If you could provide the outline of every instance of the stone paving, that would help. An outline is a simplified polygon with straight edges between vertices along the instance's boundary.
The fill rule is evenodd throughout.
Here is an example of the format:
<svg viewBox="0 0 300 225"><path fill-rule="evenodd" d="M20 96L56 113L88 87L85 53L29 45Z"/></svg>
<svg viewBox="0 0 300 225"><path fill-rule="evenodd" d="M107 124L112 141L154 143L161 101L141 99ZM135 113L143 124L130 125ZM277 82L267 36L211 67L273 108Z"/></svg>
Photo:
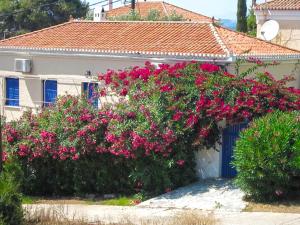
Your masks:
<svg viewBox="0 0 300 225"><path fill-rule="evenodd" d="M240 212L248 205L243 199L244 193L234 185L232 180L218 179L213 179L211 180L200 181L194 184L178 189L174 191L157 197L144 202L139 205L139 207L162 208L194 209L206 210L213 211L221 211Z"/></svg>

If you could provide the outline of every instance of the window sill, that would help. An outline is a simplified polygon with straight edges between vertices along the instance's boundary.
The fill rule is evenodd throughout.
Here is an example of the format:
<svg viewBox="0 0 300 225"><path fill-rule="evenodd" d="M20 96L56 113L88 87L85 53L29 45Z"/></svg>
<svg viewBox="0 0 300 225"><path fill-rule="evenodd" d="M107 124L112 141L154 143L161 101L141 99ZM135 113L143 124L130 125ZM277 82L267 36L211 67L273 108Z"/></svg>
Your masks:
<svg viewBox="0 0 300 225"><path fill-rule="evenodd" d="M6 109L10 109L21 110L21 107L19 106L13 106L5 105L4 108Z"/></svg>

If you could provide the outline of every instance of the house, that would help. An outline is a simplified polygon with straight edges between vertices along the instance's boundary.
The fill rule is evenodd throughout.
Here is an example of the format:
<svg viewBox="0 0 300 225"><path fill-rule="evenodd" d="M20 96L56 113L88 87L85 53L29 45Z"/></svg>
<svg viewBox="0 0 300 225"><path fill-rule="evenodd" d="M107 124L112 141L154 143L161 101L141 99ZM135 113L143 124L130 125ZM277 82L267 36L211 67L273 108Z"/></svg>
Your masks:
<svg viewBox="0 0 300 225"><path fill-rule="evenodd" d="M269 0L264 3L258 5L254 7L254 11L256 16L257 24L257 37L262 38L261 28L264 23L269 20L274 20L278 22L279 26L279 32L277 36L271 42L278 44L291 48L300 50L300 0Z"/></svg>
<svg viewBox="0 0 300 225"><path fill-rule="evenodd" d="M192 60L215 63L221 65L230 72L234 73L236 60L251 57L267 61L277 61L281 63L277 68L271 67L270 71L279 78L287 74L294 74L297 79L292 85L300 88L300 73L297 62L300 58L300 52L245 35L222 27L210 22L140 22L98 22L73 20L69 22L4 40L0 41L0 92L2 101L0 105L1 113L8 121L18 119L27 108L37 110L55 102L56 97L65 94L79 95L102 83L98 83L91 77L99 72L104 72L108 69L122 69L132 66L143 66L145 61L150 61L157 64L162 63L172 63ZM200 177L232 176L230 163L234 141L237 136L236 132L228 132L228 135L224 134L224 142L232 143L219 148L225 150L218 152L210 150L201 151L197 154L198 162L197 170ZM108 99L101 99L93 103L97 106ZM249 65L245 65L241 70L246 69Z"/></svg>
<svg viewBox="0 0 300 225"><path fill-rule="evenodd" d="M142 19L146 19L150 12L153 11L159 13L160 18L168 17L174 14L181 16L183 20L196 22L203 21L209 22L213 19L207 16L194 12L185 9L163 1L147 1L143 1L135 3L135 11L140 15ZM131 9L131 4L126 5L121 7L115 8L112 7L112 0L111 2L110 9L106 12L102 11L102 8L96 6L94 13L94 20L98 22L102 20L112 19L127 15L131 12L132 8Z"/></svg>

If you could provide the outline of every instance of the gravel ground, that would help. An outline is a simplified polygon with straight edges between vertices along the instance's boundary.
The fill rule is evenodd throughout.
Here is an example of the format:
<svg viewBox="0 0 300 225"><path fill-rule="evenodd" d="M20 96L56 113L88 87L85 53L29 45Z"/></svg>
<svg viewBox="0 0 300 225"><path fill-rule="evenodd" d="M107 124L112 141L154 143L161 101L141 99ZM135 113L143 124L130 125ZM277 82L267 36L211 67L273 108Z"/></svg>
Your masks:
<svg viewBox="0 0 300 225"><path fill-rule="evenodd" d="M232 180L218 179L214 179L212 180L200 181L196 183L189 186L184 187L141 203L138 207L163 208L190 209L196 209L214 211L221 211L240 212L247 207L247 203L243 199L244 194L241 190L234 186Z"/></svg>

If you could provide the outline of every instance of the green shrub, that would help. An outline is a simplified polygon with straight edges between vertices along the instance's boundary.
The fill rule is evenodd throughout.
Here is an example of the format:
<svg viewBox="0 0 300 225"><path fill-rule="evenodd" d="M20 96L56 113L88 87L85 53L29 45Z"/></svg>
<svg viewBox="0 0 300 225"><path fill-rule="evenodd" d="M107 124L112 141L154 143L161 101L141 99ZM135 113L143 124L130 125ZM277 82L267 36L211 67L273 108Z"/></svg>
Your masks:
<svg viewBox="0 0 300 225"><path fill-rule="evenodd" d="M241 137L237 142L235 152L235 159L234 164L238 170L237 183L250 197L256 200L274 200L280 198L292 196L299 194L300 186L300 112L293 112L287 113L277 111L260 119L255 120L251 123L250 127L241 133Z"/></svg>
<svg viewBox="0 0 300 225"><path fill-rule="evenodd" d="M21 195L19 191L18 185L16 181L16 177L12 176L17 173L20 174L19 169L18 167L7 164L7 168L5 168L5 170L0 176L0 224L3 225L18 225L22 224L23 216L23 214L21 202Z"/></svg>
<svg viewBox="0 0 300 225"><path fill-rule="evenodd" d="M22 190L24 194L36 196L65 196L70 195L83 196L86 194L99 194L97 195L113 193L119 194L120 193L127 195L133 193L133 191L128 180L129 173L128 170L128 165L126 165L122 159L116 161L113 156L106 154L101 155L97 154L90 154L92 155L82 157L76 161L68 160L62 161L56 160L50 157L33 159L33 161L20 160L24 173L24 180L22 184Z"/></svg>

